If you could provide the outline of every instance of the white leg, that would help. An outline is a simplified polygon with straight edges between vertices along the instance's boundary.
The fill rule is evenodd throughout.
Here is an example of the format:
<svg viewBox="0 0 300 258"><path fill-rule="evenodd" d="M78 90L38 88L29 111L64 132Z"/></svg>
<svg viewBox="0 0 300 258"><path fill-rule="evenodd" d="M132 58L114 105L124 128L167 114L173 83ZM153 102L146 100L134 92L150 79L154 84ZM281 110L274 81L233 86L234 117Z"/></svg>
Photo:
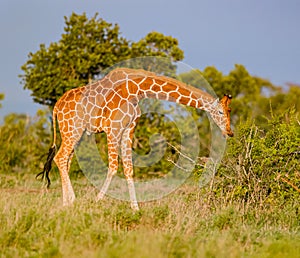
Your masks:
<svg viewBox="0 0 300 258"><path fill-rule="evenodd" d="M112 171L109 168L108 172L107 177L101 189L96 198L96 201L98 201L104 198L105 195L107 191L113 177L115 175L117 171L116 170Z"/></svg>
<svg viewBox="0 0 300 258"><path fill-rule="evenodd" d="M109 163L109 167L106 180L105 181L99 193L96 198L96 201L103 199L106 193L114 175L117 173L118 163L118 142L115 140L111 140L115 138L113 138L108 136L108 149Z"/></svg>
<svg viewBox="0 0 300 258"><path fill-rule="evenodd" d="M73 188L70 181L68 168L69 158L71 155L73 148L73 146L67 146L63 141L59 150L54 158L54 160L60 172L62 186L63 206L67 206L72 204L75 200L75 196Z"/></svg>
<svg viewBox="0 0 300 258"><path fill-rule="evenodd" d="M133 177L133 173L132 154L132 140L134 128L135 124L132 124L132 126L124 131L124 133L122 137L121 149L122 155L122 159L124 170L124 174L126 178L127 181L130 198L131 204L131 208L134 210L139 210L138 202L137 201L136 194Z"/></svg>
<svg viewBox="0 0 300 258"><path fill-rule="evenodd" d="M136 211L140 210L139 209L139 208L136 196L135 188L133 179L127 179L128 186L129 192L131 203L131 208Z"/></svg>
<svg viewBox="0 0 300 258"><path fill-rule="evenodd" d="M65 180L65 182L64 186L62 190L63 190L63 206L70 206L75 200L75 194L69 178L68 176Z"/></svg>

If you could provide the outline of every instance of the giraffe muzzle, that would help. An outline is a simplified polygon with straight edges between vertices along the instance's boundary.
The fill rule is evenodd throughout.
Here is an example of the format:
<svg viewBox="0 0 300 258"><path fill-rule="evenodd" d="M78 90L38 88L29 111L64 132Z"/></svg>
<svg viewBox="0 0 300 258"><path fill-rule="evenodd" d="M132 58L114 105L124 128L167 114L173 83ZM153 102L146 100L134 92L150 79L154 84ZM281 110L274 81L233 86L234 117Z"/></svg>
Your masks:
<svg viewBox="0 0 300 258"><path fill-rule="evenodd" d="M233 137L234 135L235 134L231 131L223 131L222 134L224 137L228 137L226 136L230 137Z"/></svg>
<svg viewBox="0 0 300 258"><path fill-rule="evenodd" d="M231 131L227 131L229 132L226 132L226 135L230 137L233 137L234 135L235 134Z"/></svg>

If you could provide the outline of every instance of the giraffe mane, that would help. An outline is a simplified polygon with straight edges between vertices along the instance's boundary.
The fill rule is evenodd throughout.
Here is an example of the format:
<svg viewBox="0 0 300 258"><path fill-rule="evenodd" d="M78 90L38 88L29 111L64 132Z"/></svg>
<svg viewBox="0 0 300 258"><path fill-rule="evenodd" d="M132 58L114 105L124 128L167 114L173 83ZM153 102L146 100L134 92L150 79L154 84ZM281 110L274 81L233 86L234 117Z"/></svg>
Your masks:
<svg viewBox="0 0 300 258"><path fill-rule="evenodd" d="M155 80L159 79L169 83L177 86L182 89L187 89L200 96L204 96L208 99L212 100L216 99L213 96L206 92L193 86L187 84L176 79L167 76L161 75L159 75L153 72L142 69L138 69L122 68L116 68L116 69L110 72L110 73L123 74L124 76L128 75L133 76L132 80L136 77L146 77L151 78ZM123 83L120 80L120 84ZM126 78L125 76L124 79Z"/></svg>

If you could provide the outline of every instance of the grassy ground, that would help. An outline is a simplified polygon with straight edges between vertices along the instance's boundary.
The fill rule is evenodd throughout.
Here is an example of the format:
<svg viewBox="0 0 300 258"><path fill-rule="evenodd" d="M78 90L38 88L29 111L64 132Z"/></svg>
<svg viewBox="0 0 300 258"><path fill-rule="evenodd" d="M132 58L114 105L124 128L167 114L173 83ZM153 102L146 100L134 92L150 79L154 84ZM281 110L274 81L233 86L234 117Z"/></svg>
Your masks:
<svg viewBox="0 0 300 258"><path fill-rule="evenodd" d="M300 227L299 200L293 200L281 206L249 207L242 203L226 203L211 196L207 190L201 190L196 187L185 185L172 194L162 200L141 204L141 211L136 213L131 210L128 203L107 198L98 204L94 202L97 191L83 179L78 179L73 182L77 198L75 204L71 207L65 208L61 206L61 193L59 181L55 181L49 192L42 192L40 182L34 181L33 176L27 178L0 174L0 257L156 257L261 257L300 257Z"/></svg>

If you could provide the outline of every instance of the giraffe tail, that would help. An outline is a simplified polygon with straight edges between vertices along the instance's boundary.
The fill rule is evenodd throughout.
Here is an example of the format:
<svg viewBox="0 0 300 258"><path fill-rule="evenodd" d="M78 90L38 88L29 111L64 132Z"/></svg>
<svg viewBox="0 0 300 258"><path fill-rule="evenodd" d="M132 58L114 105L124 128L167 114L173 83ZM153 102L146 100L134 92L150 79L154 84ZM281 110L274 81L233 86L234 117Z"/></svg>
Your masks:
<svg viewBox="0 0 300 258"><path fill-rule="evenodd" d="M47 182L47 188L49 188L51 183L49 176L49 172L50 172L52 166L52 162L55 156L56 150L56 143L55 145L56 137L56 113L55 108L54 106L53 113L53 117L52 115L53 123L53 135L54 141L53 139L53 144L49 150L46 162L44 165L43 171L42 171L36 175L36 179L39 179L40 176L42 181L43 180L45 178Z"/></svg>
<svg viewBox="0 0 300 258"><path fill-rule="evenodd" d="M36 179L39 179L40 176L42 181L45 178L47 182L47 188L49 188L51 183L49 176L49 172L50 172L52 166L52 162L54 158L56 150L56 145L53 145L49 150L46 163L44 165L43 171L42 171L36 175Z"/></svg>

